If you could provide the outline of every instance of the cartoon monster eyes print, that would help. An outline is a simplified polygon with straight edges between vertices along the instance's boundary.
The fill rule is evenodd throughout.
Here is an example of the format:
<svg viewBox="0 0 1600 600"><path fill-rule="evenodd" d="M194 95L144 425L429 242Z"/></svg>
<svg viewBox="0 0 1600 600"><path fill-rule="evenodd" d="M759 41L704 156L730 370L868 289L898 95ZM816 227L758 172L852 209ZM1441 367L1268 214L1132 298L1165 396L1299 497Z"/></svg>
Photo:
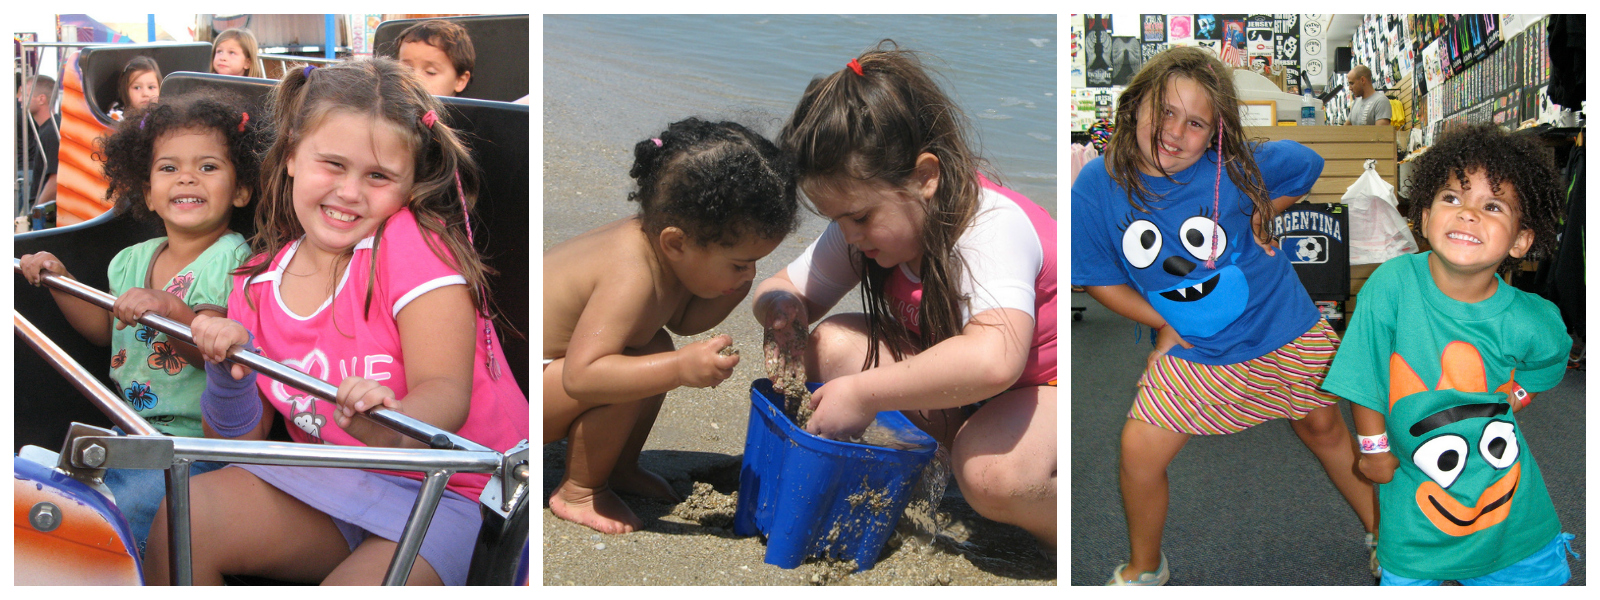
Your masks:
<svg viewBox="0 0 1600 600"><path fill-rule="evenodd" d="M1505 469L1515 462L1519 453L1519 446L1516 438L1514 425L1510 422L1494 420L1487 424L1481 437L1479 444L1480 453L1488 463L1496 469Z"/></svg>
<svg viewBox="0 0 1600 600"><path fill-rule="evenodd" d="M1215 255L1222 256L1226 253L1228 240L1225 231L1218 227L1215 221L1204 216L1196 216L1185 220L1180 229L1179 236L1186 250L1193 256L1203 261L1212 258L1212 237L1214 233L1217 237Z"/></svg>
<svg viewBox="0 0 1600 600"><path fill-rule="evenodd" d="M1426 441L1412 454L1413 462L1439 486L1449 489L1464 468L1468 449L1466 440L1459 435L1445 434ZM1478 445L1479 454L1493 467L1498 470L1508 468L1517 461L1519 450L1514 425L1508 421L1493 420L1486 425Z"/></svg>
<svg viewBox="0 0 1600 600"><path fill-rule="evenodd" d="M1412 457L1413 463L1442 488L1449 488L1463 470L1466 462L1467 442L1462 436L1447 434L1430 439L1417 448Z"/></svg>
<svg viewBox="0 0 1600 600"><path fill-rule="evenodd" d="M1124 254L1129 263L1136 268L1144 269L1153 263L1160 253L1162 245L1162 236L1160 231L1153 222L1145 220L1135 220L1125 228L1122 242Z"/></svg>

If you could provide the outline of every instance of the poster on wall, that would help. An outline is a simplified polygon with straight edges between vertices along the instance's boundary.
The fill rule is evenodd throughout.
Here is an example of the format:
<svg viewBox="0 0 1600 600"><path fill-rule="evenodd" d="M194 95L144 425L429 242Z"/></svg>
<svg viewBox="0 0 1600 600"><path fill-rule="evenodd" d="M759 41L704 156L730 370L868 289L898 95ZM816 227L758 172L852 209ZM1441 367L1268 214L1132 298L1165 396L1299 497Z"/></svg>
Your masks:
<svg viewBox="0 0 1600 600"><path fill-rule="evenodd" d="M1140 38L1136 36L1111 36L1110 62L1111 66L1111 86L1124 86L1128 85L1143 63L1143 58Z"/></svg>
<svg viewBox="0 0 1600 600"><path fill-rule="evenodd" d="M1192 45L1194 41L1193 20L1193 15L1168 15L1168 43L1173 47Z"/></svg>
<svg viewBox="0 0 1600 600"><path fill-rule="evenodd" d="M1272 15L1251 15L1246 21L1246 31L1247 55L1251 57L1270 57L1274 53L1273 40L1275 20Z"/></svg>
<svg viewBox="0 0 1600 600"><path fill-rule="evenodd" d="M1141 44L1142 57L1141 58L1141 65L1152 60L1158 54L1168 48L1168 45L1164 43L1153 43L1147 42Z"/></svg>
<svg viewBox="0 0 1600 600"><path fill-rule="evenodd" d="M1329 15L1319 14L1306 14L1301 15L1303 23L1304 34L1308 36L1317 37L1324 35L1324 30L1328 22Z"/></svg>
<svg viewBox="0 0 1600 600"><path fill-rule="evenodd" d="M1111 14L1085 14L1084 21L1085 78L1087 87L1109 87L1112 83L1111 56Z"/></svg>
<svg viewBox="0 0 1600 600"><path fill-rule="evenodd" d="M1202 40L1213 41L1222 40L1222 25L1216 14L1198 14L1194 16L1193 33L1193 38L1198 41Z"/></svg>
<svg viewBox="0 0 1600 600"><path fill-rule="evenodd" d="M1273 35L1274 59L1274 64L1289 66L1296 66L1300 64L1300 26L1299 15L1293 14L1281 14L1275 16Z"/></svg>
<svg viewBox="0 0 1600 600"><path fill-rule="evenodd" d="M1422 62L1426 85L1429 90L1437 89L1444 79L1444 74L1441 69L1440 56L1440 46L1439 41L1435 40L1424 48L1422 52Z"/></svg>
<svg viewBox="0 0 1600 600"><path fill-rule="evenodd" d="M1141 14L1141 29L1142 41L1146 43L1158 43L1166 41L1166 15L1162 14Z"/></svg>
<svg viewBox="0 0 1600 600"><path fill-rule="evenodd" d="M1220 15L1220 20L1222 24L1221 43L1217 53L1224 63L1237 67L1245 65L1246 39L1244 15Z"/></svg>
<svg viewBox="0 0 1600 600"><path fill-rule="evenodd" d="M1070 85L1073 89L1086 87L1085 68L1085 52L1083 42L1084 32L1083 28L1084 20L1082 15L1072 15L1070 29L1070 49L1071 53L1070 72Z"/></svg>

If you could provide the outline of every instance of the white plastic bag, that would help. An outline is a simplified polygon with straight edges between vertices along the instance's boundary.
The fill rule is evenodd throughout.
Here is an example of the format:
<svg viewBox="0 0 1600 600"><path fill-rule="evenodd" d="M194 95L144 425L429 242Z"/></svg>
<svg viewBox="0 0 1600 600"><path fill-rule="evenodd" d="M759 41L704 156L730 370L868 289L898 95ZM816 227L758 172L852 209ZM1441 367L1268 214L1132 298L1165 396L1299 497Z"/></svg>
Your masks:
<svg viewBox="0 0 1600 600"><path fill-rule="evenodd" d="M1364 172L1342 197L1342 202L1349 206L1350 247L1350 265L1380 263L1397 256L1416 252L1418 247L1405 219L1398 211L1394 188L1375 172L1375 160L1367 160Z"/></svg>

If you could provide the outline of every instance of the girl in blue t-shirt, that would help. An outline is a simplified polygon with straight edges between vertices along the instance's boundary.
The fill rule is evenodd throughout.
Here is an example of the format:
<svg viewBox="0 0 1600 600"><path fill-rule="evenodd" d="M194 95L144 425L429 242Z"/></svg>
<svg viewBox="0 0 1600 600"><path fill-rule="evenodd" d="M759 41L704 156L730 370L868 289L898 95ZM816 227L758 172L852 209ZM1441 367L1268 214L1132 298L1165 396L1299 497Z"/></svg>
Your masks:
<svg viewBox="0 0 1600 600"><path fill-rule="evenodd" d="M1121 489L1130 534L1131 560L1115 569L1108 585L1159 585L1168 581L1169 567L1159 548L1168 504L1167 466L1191 436L1235 433L1272 419L1286 418L1360 517L1372 548L1376 521L1373 486L1355 476L1356 447L1337 408L1337 397L1319 388L1339 341L1316 307L1266 228L1273 217L1308 192L1322 170L1322 157L1294 142L1249 143L1241 127L1231 69L1200 48L1174 48L1147 62L1118 100L1117 128L1103 157L1087 164L1073 185L1073 282L1112 311L1157 330L1156 342L1121 436Z"/></svg>

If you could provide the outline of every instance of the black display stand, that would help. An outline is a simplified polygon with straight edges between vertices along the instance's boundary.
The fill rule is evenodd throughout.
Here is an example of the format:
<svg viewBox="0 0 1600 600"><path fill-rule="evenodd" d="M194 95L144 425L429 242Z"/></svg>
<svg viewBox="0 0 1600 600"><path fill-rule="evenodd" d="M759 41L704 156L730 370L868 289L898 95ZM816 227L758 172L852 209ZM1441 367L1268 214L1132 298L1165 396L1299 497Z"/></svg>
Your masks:
<svg viewBox="0 0 1600 600"><path fill-rule="evenodd" d="M1280 241L1280 251L1287 254L1307 292L1313 301L1338 303L1333 310L1323 310L1330 321L1343 321L1343 305L1350 296L1350 264L1348 238L1348 215L1344 204L1333 204L1303 202L1290 206L1275 219L1274 230Z"/></svg>

